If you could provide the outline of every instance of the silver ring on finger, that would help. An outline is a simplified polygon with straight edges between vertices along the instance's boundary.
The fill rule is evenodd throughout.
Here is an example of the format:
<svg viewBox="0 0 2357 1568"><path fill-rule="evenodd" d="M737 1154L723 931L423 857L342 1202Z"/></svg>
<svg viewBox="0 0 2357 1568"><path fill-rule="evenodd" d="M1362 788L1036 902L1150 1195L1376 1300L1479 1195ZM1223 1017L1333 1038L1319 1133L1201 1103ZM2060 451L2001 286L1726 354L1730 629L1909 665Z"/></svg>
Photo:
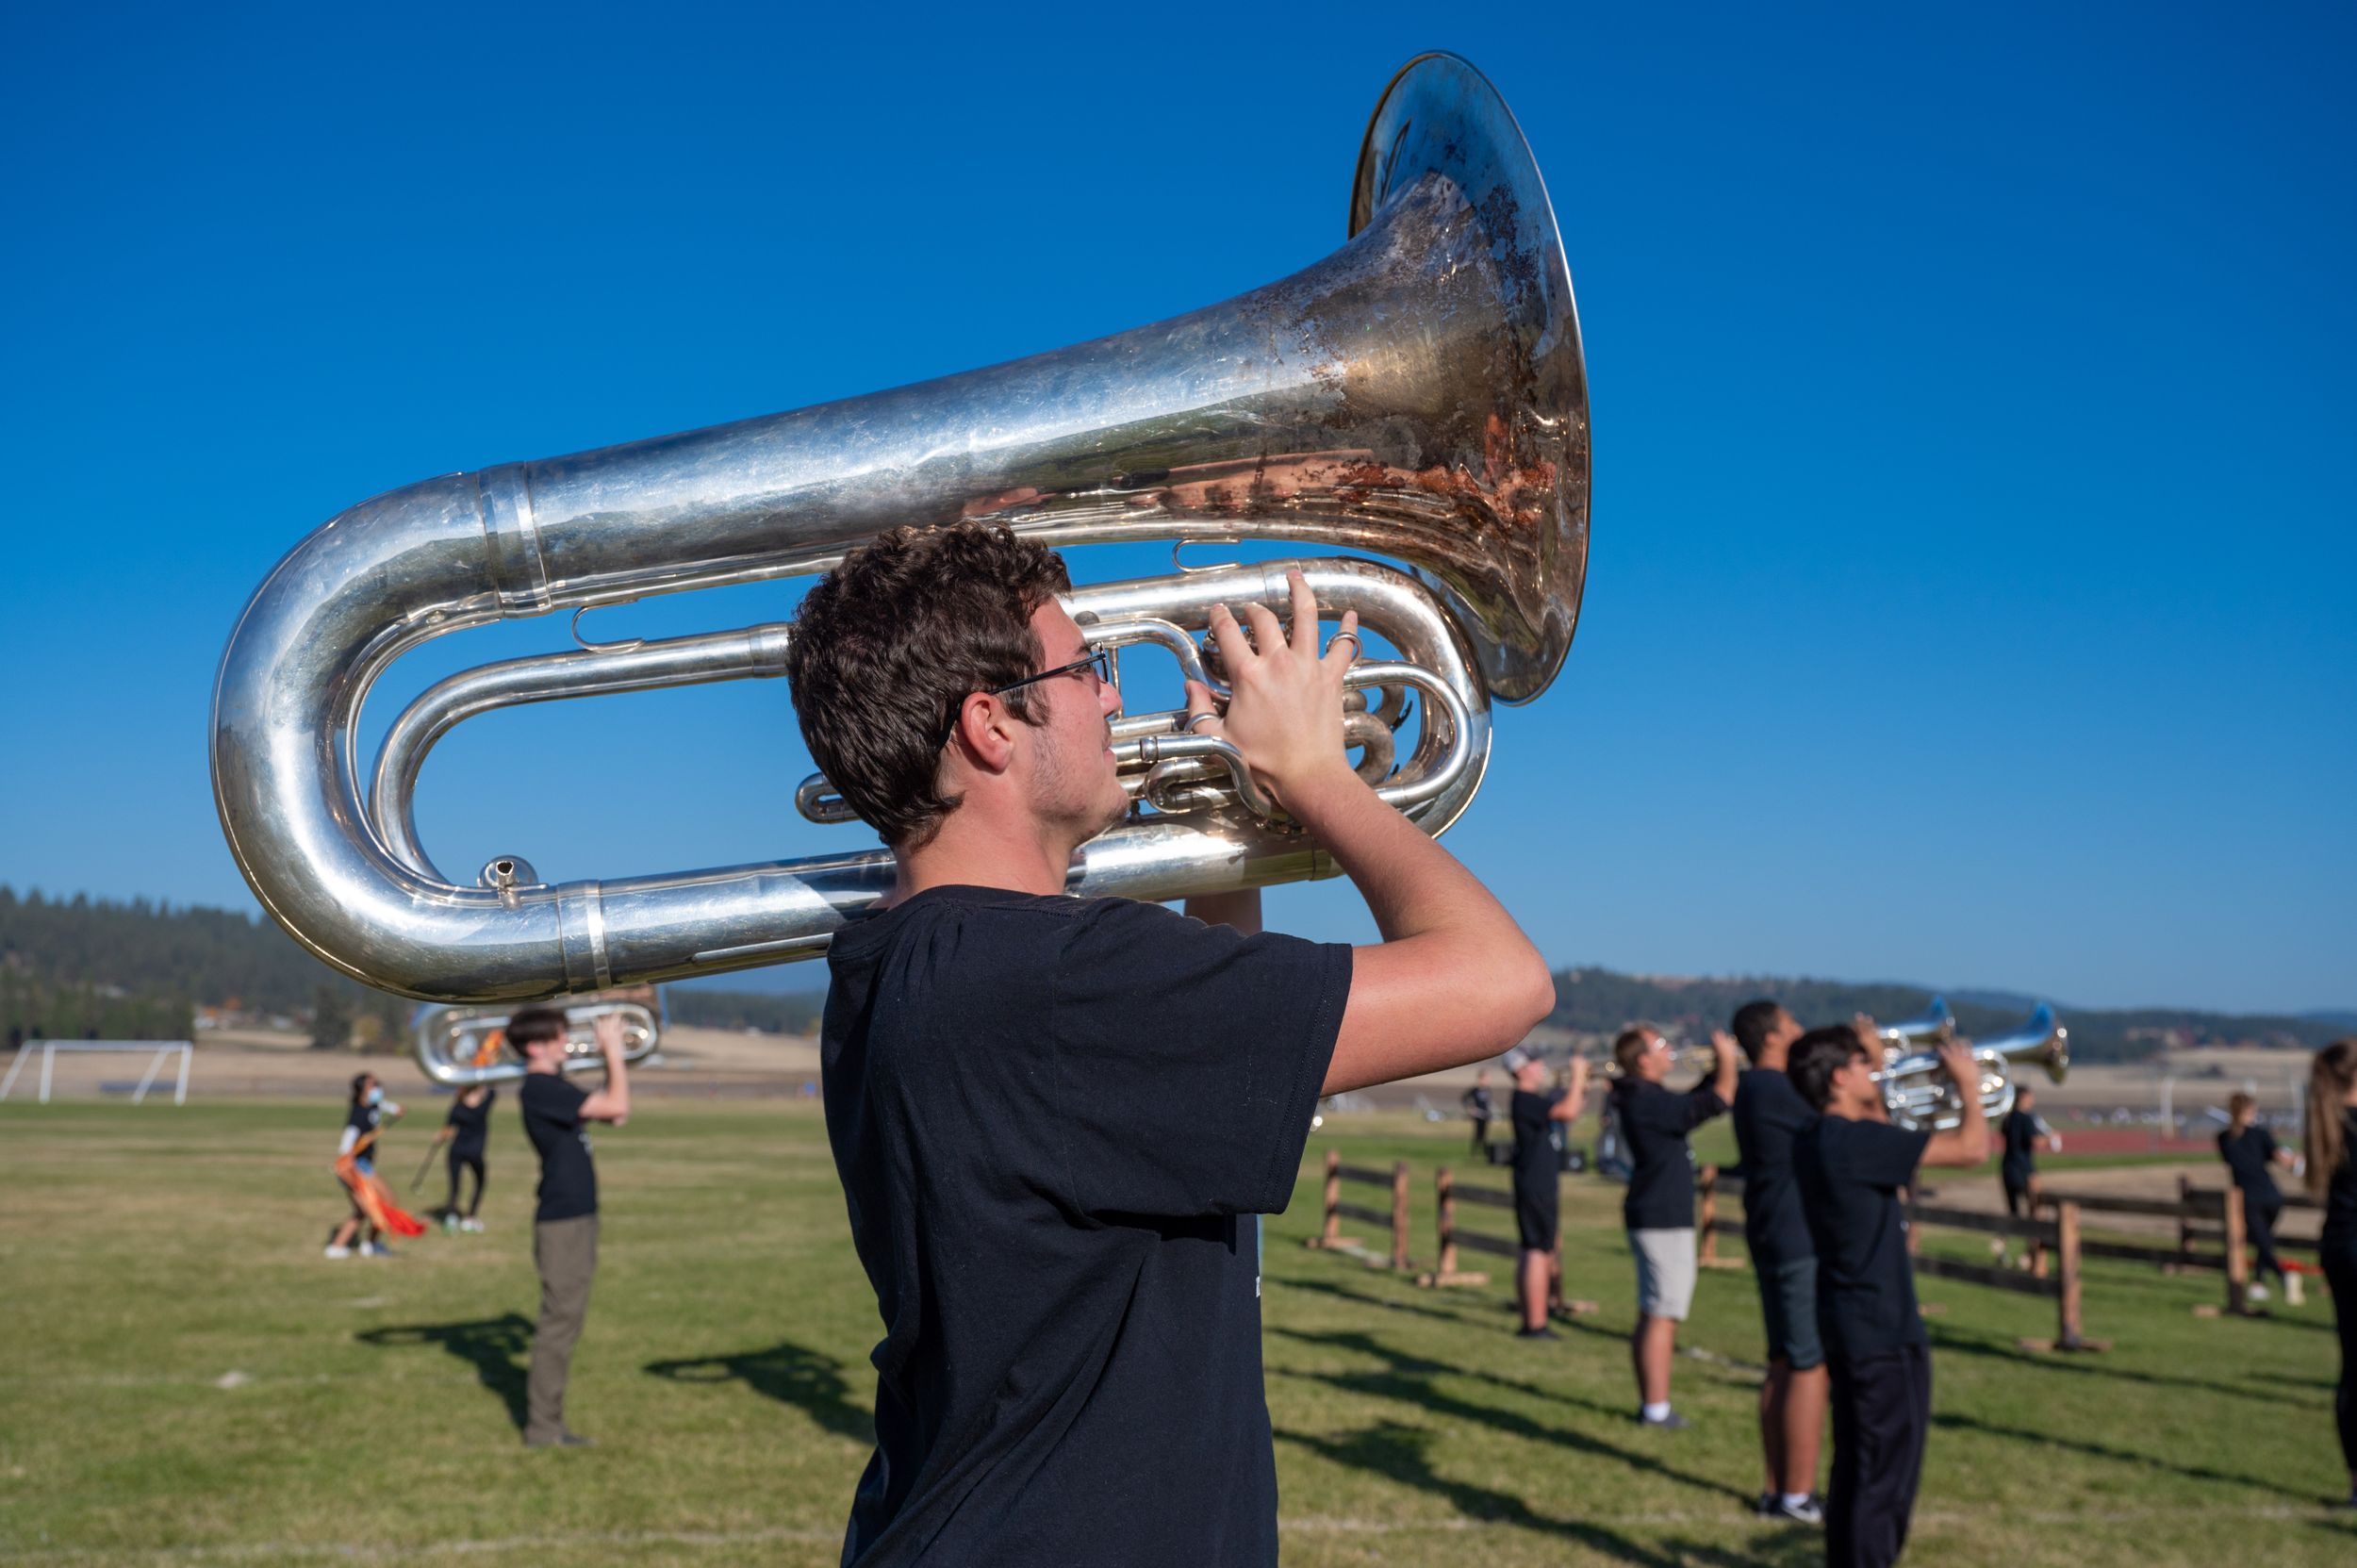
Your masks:
<svg viewBox="0 0 2357 1568"><path fill-rule="evenodd" d="M1218 718L1219 715L1214 711L1209 711L1192 717L1187 722L1186 731L1191 734L1197 733L1198 727L1206 721Z"/></svg>
<svg viewBox="0 0 2357 1568"><path fill-rule="evenodd" d="M1337 645L1346 639L1353 645L1352 657L1354 661L1361 654L1363 645L1357 632L1344 631L1337 634L1327 646L1327 653L1331 654Z"/></svg>

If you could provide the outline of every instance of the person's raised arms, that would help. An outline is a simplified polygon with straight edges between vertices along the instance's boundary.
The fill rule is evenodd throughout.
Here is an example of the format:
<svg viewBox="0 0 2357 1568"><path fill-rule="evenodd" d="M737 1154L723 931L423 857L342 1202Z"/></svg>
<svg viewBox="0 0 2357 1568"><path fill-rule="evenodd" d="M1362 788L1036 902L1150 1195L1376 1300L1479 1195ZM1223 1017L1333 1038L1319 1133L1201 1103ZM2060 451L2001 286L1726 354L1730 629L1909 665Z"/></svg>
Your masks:
<svg viewBox="0 0 2357 1568"><path fill-rule="evenodd" d="M609 1013L594 1019L593 1028L607 1077L604 1087L586 1096L578 1113L583 1119L608 1122L618 1128L625 1124L632 1110L627 1070L622 1052L624 1026L620 1015Z"/></svg>
<svg viewBox="0 0 2357 1568"><path fill-rule="evenodd" d="M1292 636L1264 606L1247 605L1252 641L1224 606L1213 609L1211 628L1234 692L1226 716L1202 721L1199 732L1223 734L1238 747L1259 784L1328 851L1364 897L1384 941L1354 949L1350 993L1323 1090L1334 1093L1470 1064L1518 1044L1554 1007L1554 983L1543 961L1499 902L1440 845L1382 801L1349 767L1343 743L1343 680L1359 647L1353 612L1322 656L1314 598L1297 572L1292 574ZM1190 715L1211 713L1209 691L1189 685Z"/></svg>
<svg viewBox="0 0 2357 1568"><path fill-rule="evenodd" d="M1970 1167L1979 1165L1987 1158L1989 1147L1988 1129L1979 1092L1979 1067L1968 1044L1951 1040L1937 1048L1941 1065L1957 1087L1962 1109L1960 1125L1956 1129L1933 1134L1920 1163L1925 1165Z"/></svg>

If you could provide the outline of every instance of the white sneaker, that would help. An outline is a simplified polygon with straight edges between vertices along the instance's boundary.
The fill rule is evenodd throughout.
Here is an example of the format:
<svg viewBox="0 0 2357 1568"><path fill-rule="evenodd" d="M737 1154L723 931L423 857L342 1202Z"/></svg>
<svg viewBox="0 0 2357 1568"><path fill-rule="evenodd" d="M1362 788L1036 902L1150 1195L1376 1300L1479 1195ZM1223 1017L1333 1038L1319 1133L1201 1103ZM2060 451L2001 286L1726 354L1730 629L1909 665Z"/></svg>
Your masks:
<svg viewBox="0 0 2357 1568"><path fill-rule="evenodd" d="M329 1245L323 1248L323 1256L331 1261L348 1258L353 1255L350 1246Z"/></svg>
<svg viewBox="0 0 2357 1568"><path fill-rule="evenodd" d="M479 1219L470 1217L461 1220L461 1230L470 1233L482 1233L485 1228Z"/></svg>
<svg viewBox="0 0 2357 1568"><path fill-rule="evenodd" d="M2252 1301L2265 1301L2270 1298L2267 1288L2262 1284L2253 1284L2247 1287L2246 1299Z"/></svg>

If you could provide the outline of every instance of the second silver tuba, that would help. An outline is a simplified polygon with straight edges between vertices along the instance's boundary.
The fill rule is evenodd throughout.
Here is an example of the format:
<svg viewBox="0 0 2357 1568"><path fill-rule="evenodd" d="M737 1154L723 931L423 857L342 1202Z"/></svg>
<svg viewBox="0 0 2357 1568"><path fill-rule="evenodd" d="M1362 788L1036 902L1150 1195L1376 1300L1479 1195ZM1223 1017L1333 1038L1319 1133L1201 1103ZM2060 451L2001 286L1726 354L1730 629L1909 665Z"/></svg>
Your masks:
<svg viewBox="0 0 2357 1568"><path fill-rule="evenodd" d="M425 1000L508 1002L811 957L893 882L892 856L871 847L792 862L547 883L520 854L497 856L471 879L444 872L419 842L409 803L421 763L438 737L470 716L518 703L781 673L788 623L514 660L453 676L398 715L372 768L359 767L355 728L371 685L404 651L474 624L819 571L885 527L988 519L1042 542L1277 540L1328 553L1300 561L1327 617L1352 609L1399 654L1358 671L1349 733L1393 804L1436 834L1465 810L1488 763L1492 701L1528 701L1548 687L1572 643L1587 566L1590 451L1586 376L1570 276L1548 197L1519 127L1491 84L1460 58L1418 57L1386 88L1360 143L1344 246L1301 272L1223 304L1116 336L913 387L628 445L427 480L357 504L312 534L273 569L238 620L217 675L210 734L214 799L232 852L264 907L307 949L346 975ZM1166 715L1130 715L1115 732L1137 812L1075 856L1072 890L1158 900L1333 875L1315 842L1254 808L1225 757ZM1280 561L1075 589L1065 602L1095 641L1189 661L1211 603L1287 602ZM797 796L814 817L836 809L816 779ZM1405 755L1393 744L1411 705L1421 717Z"/></svg>
<svg viewBox="0 0 2357 1568"><path fill-rule="evenodd" d="M1961 1103L1955 1085L1939 1062L1936 1047L1956 1037L1944 1002L1936 998L1926 1016L1880 1030L1886 1044L1885 1067L1879 1076L1892 1122L1909 1128L1946 1131L1961 1124ZM2069 1058L2068 1031L2057 1019L2052 1005L2041 1002L2021 1025L2003 1034L1969 1042L1978 1069L1978 1096L1991 1123L2012 1111L2017 1094L2016 1079L2026 1066L2038 1066L2058 1085L2066 1081Z"/></svg>
<svg viewBox="0 0 2357 1568"><path fill-rule="evenodd" d="M520 1055L505 1040L505 1030L517 1007L440 1005L417 1008L411 1023L413 1050L421 1069L436 1082L461 1087L519 1079L525 1070ZM567 1073L599 1069L602 1060L595 1041L594 1027L601 1016L617 1015L623 1021L622 1054L626 1065L651 1060L660 1049L665 1015L658 987L646 985L588 997L567 997L553 1003L565 1013L568 1029L562 1070Z"/></svg>

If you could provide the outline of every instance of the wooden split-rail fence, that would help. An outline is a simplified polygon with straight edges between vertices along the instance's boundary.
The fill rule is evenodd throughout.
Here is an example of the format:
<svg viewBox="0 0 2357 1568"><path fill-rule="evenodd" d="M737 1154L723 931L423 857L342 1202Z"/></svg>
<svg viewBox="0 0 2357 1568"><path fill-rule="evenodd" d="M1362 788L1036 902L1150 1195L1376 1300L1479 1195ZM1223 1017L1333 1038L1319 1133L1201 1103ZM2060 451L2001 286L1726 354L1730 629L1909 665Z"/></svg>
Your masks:
<svg viewBox="0 0 2357 1568"><path fill-rule="evenodd" d="M2052 1213L2027 1218L1922 1202L1920 1195L1908 1204L1909 1244L1917 1274L1959 1279L2014 1293L2053 1299L2058 1326L2053 1339L2022 1341L2025 1348L2069 1351L2102 1350L2110 1342L2090 1340L2084 1335L2081 1262L2086 1253L2077 1203L2065 1200L2051 1205ZM2028 1268L2020 1269L1920 1252L1915 1244L1923 1226L1958 1229L2028 1243ZM1740 1195L1741 1178L1706 1164L1697 1172L1699 1260L1705 1266L1732 1266L1718 1255L1718 1235L1743 1233L1742 1221L1719 1213L1721 1197Z"/></svg>
<svg viewBox="0 0 2357 1568"><path fill-rule="evenodd" d="M2225 1312L2233 1315L2251 1315L2249 1231L2242 1193L2237 1187L2205 1188L2180 1175L2176 1198L2150 1198L2042 1189L2037 1199L2041 1206L2068 1202L2085 1211L2162 1218L2176 1221L2176 1246L2168 1246L2103 1238L2084 1241L2085 1256L2153 1263L2169 1272L2196 1269L2219 1271L2225 1281ZM2272 1240L2277 1250L2314 1253L2319 1245L2315 1239L2277 1235ZM2285 1208L2316 1208L2313 1198L2286 1194ZM2298 1275L2293 1275L2287 1291L2298 1292Z"/></svg>

